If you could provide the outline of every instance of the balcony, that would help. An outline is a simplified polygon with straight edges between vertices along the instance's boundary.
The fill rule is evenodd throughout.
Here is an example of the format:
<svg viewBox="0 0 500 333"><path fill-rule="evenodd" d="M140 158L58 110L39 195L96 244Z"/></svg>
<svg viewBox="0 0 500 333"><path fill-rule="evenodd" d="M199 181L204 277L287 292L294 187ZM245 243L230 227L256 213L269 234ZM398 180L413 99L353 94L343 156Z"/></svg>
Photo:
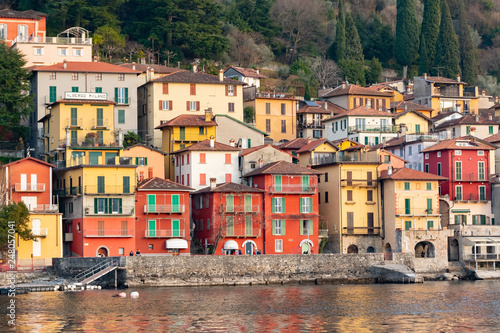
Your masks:
<svg viewBox="0 0 500 333"><path fill-rule="evenodd" d="M255 237L253 238L260 237L261 235L261 228L247 228L246 229L244 225L240 227L236 226L230 230L229 231L227 227L222 230L222 237L224 237L231 238L229 237L238 238L250 238Z"/></svg>
<svg viewBox="0 0 500 333"><path fill-rule="evenodd" d="M105 130L109 129L108 123L108 119L97 119L93 118L92 121L92 130Z"/></svg>
<svg viewBox="0 0 500 333"><path fill-rule="evenodd" d="M84 194L115 194L113 195L120 194L134 194L135 192L135 187L131 186L129 187L128 191L123 192L123 186L121 185L107 185L103 188L99 188L98 185L85 185L84 188Z"/></svg>
<svg viewBox="0 0 500 333"><path fill-rule="evenodd" d="M311 193L311 194L316 192L317 185L307 185L305 186L303 185L283 184L281 185L272 185L270 188L270 192L275 194L276 193Z"/></svg>
<svg viewBox="0 0 500 333"><path fill-rule="evenodd" d="M380 227L344 227L343 230L343 234L346 235L379 235L380 233Z"/></svg>
<svg viewBox="0 0 500 333"><path fill-rule="evenodd" d="M121 238L134 237L134 230L132 229L88 229L84 231L84 235L85 237L94 238L104 237L105 238L116 237Z"/></svg>
<svg viewBox="0 0 500 333"><path fill-rule="evenodd" d="M53 191L55 195L63 196L80 195L82 194L81 187L82 186L72 186L74 187L69 187L61 189L57 189Z"/></svg>
<svg viewBox="0 0 500 333"><path fill-rule="evenodd" d="M400 128L399 126L389 125L374 125L368 126L359 125L355 126L349 126L349 129L348 134L363 133L363 132L374 133L396 133L398 132Z"/></svg>
<svg viewBox="0 0 500 333"><path fill-rule="evenodd" d="M463 260L466 261L500 261L500 253L487 253L485 254L474 254L464 255Z"/></svg>
<svg viewBox="0 0 500 333"><path fill-rule="evenodd" d="M454 181L458 181L477 182L486 182L489 177L488 177L483 173L482 178L481 176L480 178L478 173L463 173L460 175L458 175L459 177L455 174L454 177Z"/></svg>
<svg viewBox="0 0 500 333"><path fill-rule="evenodd" d="M123 97L118 97L115 101L117 104L122 105L130 105L131 103L131 97L130 97L127 99Z"/></svg>
<svg viewBox="0 0 500 333"><path fill-rule="evenodd" d="M30 36L29 38L22 36L17 36L11 43L11 47L19 43L32 43L55 44L67 44L88 45L92 45L92 38L85 38L63 37L58 37Z"/></svg>
<svg viewBox="0 0 500 333"><path fill-rule="evenodd" d="M77 119L73 119L67 118L66 121L66 129L72 129L74 130L83 129L83 125L82 127L83 122L82 118Z"/></svg>
<svg viewBox="0 0 500 333"><path fill-rule="evenodd" d="M34 237L47 237L47 232L48 232L47 228L40 228L36 230L33 229L32 232L33 236L34 234Z"/></svg>
<svg viewBox="0 0 500 333"><path fill-rule="evenodd" d="M314 128L323 129L324 127L324 126L321 121L314 121L310 122L304 121L300 122L300 120L297 125L298 127L307 128Z"/></svg>
<svg viewBox="0 0 500 333"><path fill-rule="evenodd" d="M169 238L180 237L184 238L185 236L185 230L183 229L156 229L154 230L145 230L145 238Z"/></svg>
<svg viewBox="0 0 500 333"><path fill-rule="evenodd" d="M484 194L486 195L470 194L465 194L460 197L455 197L455 200L453 201L460 202L484 202L491 201L491 194L489 193Z"/></svg>
<svg viewBox="0 0 500 333"><path fill-rule="evenodd" d="M101 211L93 205L87 205L89 206L85 206L85 215L89 216L92 215L103 215L107 216L118 215L132 215L134 212L134 206L122 206L121 208L115 207L117 208L113 211L111 207L109 207L108 212L105 211L105 207L101 207Z"/></svg>
<svg viewBox="0 0 500 333"><path fill-rule="evenodd" d="M73 233L65 233L64 236L64 241L67 242L72 242L73 240Z"/></svg>
<svg viewBox="0 0 500 333"><path fill-rule="evenodd" d="M434 87L433 94L434 96L451 97L459 97L459 87L458 82L456 85L450 86L440 86Z"/></svg>
<svg viewBox="0 0 500 333"><path fill-rule="evenodd" d="M144 205L144 212L145 214L152 213L184 213L185 211L185 205Z"/></svg>
<svg viewBox="0 0 500 333"><path fill-rule="evenodd" d="M59 211L59 206L56 204L37 204L36 206L32 205L30 205L29 210L32 213L58 213Z"/></svg>
<svg viewBox="0 0 500 333"><path fill-rule="evenodd" d="M432 216L439 217L440 213L438 208L431 209L419 208L414 208L409 210L401 209L400 208L401 213L396 213L395 217L402 217L421 216L423 217L428 216Z"/></svg>
<svg viewBox="0 0 500 333"><path fill-rule="evenodd" d="M235 205L232 207L228 207L227 204L224 208L224 213L255 213L260 212L260 205Z"/></svg>
<svg viewBox="0 0 500 333"><path fill-rule="evenodd" d="M328 229L319 229L318 232L318 237L321 238L328 238Z"/></svg>
<svg viewBox="0 0 500 333"><path fill-rule="evenodd" d="M354 179L350 180L345 179L341 180L341 186L344 187L348 186L359 187L377 187L378 182L375 180L366 180Z"/></svg>
<svg viewBox="0 0 500 333"><path fill-rule="evenodd" d="M44 192L45 190L45 184L43 183L16 183L15 186L15 191L18 192Z"/></svg>

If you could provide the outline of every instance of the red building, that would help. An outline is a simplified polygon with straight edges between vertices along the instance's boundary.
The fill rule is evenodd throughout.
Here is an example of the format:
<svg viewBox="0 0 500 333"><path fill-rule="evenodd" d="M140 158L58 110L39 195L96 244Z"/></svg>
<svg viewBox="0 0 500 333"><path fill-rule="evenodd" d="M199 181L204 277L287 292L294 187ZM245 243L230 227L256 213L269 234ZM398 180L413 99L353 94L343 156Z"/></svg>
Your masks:
<svg viewBox="0 0 500 333"><path fill-rule="evenodd" d="M5 9L0 11L0 40L10 46L12 41L15 39L22 41L27 41L31 38L36 37L46 37L46 20L47 14L30 10L21 12L10 9Z"/></svg>
<svg viewBox="0 0 500 333"><path fill-rule="evenodd" d="M450 204L450 221L444 221L450 224L493 224L491 209L491 193L490 174L491 152L495 147L484 141L471 136L467 136L448 140L443 140L435 145L423 150L425 171L448 178L448 180L440 183L440 196L448 196Z"/></svg>
<svg viewBox="0 0 500 333"><path fill-rule="evenodd" d="M247 180L247 183L256 188L265 190L264 199L264 254L289 254L318 253L318 226L319 222L318 193L318 176L321 172L284 161L278 161L266 165L244 176Z"/></svg>
<svg viewBox="0 0 500 333"><path fill-rule="evenodd" d="M190 254L190 244L191 240L190 229L190 217L189 194L193 189L189 187L167 180L156 177L140 181L137 187L135 207L136 215L136 234L135 238L136 242L136 248L140 250L142 254L149 254L156 253Z"/></svg>
<svg viewBox="0 0 500 333"><path fill-rule="evenodd" d="M194 236L206 253L220 254L239 254L251 255L263 251L264 246L263 221L263 202L264 190L230 182L216 185L216 179L211 177L210 182L211 186L204 188L193 193L192 198L193 211L192 218L195 224L195 231Z"/></svg>

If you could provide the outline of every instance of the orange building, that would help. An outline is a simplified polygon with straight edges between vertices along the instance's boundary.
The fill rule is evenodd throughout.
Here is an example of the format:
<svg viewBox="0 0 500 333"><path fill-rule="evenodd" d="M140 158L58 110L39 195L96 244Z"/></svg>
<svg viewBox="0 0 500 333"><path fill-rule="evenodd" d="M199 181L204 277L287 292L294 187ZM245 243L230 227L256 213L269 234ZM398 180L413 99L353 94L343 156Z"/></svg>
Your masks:
<svg viewBox="0 0 500 333"><path fill-rule="evenodd" d="M46 35L46 20L47 14L30 10L21 12L10 9L0 10L0 40L9 46L11 45L12 41L16 40L23 41L27 41L31 38L36 37L40 37L44 38Z"/></svg>
<svg viewBox="0 0 500 333"><path fill-rule="evenodd" d="M122 157L130 157L135 159L135 165L137 165L136 171L137 179L140 181L146 179L155 177L164 178L165 172L165 161L164 157L167 153L159 149L149 147L143 144L138 143L132 146L125 148L122 153Z"/></svg>

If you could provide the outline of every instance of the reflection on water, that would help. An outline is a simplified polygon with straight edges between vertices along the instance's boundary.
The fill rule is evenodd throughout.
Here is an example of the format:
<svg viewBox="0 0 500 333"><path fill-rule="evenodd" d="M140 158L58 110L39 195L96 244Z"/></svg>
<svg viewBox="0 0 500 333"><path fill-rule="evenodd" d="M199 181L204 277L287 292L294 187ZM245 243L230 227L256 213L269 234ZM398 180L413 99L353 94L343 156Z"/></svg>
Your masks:
<svg viewBox="0 0 500 333"><path fill-rule="evenodd" d="M423 284L403 285L289 285L233 287L165 288L139 288L140 299L123 299L110 297L117 292L113 290L97 290L74 292L31 293L17 296L17 330L24 332L47 332L70 331L103 332L115 331L146 332L166 331L173 332L378 332L386 331L395 332L455 332L500 330L500 281L454 282L427 282ZM8 298L0 295L1 327L7 327L6 309Z"/></svg>

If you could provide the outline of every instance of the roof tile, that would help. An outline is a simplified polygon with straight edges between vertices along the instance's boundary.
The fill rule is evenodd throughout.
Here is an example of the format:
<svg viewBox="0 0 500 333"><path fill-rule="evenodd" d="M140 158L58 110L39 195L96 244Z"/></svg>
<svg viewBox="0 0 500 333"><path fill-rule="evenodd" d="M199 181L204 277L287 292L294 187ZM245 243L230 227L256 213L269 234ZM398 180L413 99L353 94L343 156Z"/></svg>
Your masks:
<svg viewBox="0 0 500 333"><path fill-rule="evenodd" d="M103 62L72 62L68 61L66 64L66 68L64 68L64 63L58 63L53 65L41 66L37 66L32 69L32 71L45 72L80 72L103 73L117 73L134 74L138 74L142 72L130 69L124 67Z"/></svg>
<svg viewBox="0 0 500 333"><path fill-rule="evenodd" d="M213 192L232 193L261 193L265 192L264 190L257 188L231 182L226 182L228 183L223 183L217 184L215 188L212 189L210 186L193 192L193 194L206 193L210 192L215 193Z"/></svg>
<svg viewBox="0 0 500 333"><path fill-rule="evenodd" d="M277 161L268 164L264 166L245 175L244 177L247 177L264 174L273 174L294 175L314 175L323 174L321 172L295 164L289 162L283 161Z"/></svg>
<svg viewBox="0 0 500 333"><path fill-rule="evenodd" d="M238 151L241 149L239 148L228 145L218 142L214 142L214 147L210 146L210 139L206 139L202 141L185 148L173 152L173 154L181 153L187 151Z"/></svg>
<svg viewBox="0 0 500 333"><path fill-rule="evenodd" d="M139 182L137 186L138 190L168 190L189 191L193 191L194 189L190 187L183 185L177 183L172 181L156 177L150 178Z"/></svg>
<svg viewBox="0 0 500 333"><path fill-rule="evenodd" d="M448 179L448 178L416 170L407 168L400 168L398 169L393 169L391 175L388 174L388 170L382 170L381 173L380 179L405 180L429 180L444 181Z"/></svg>

